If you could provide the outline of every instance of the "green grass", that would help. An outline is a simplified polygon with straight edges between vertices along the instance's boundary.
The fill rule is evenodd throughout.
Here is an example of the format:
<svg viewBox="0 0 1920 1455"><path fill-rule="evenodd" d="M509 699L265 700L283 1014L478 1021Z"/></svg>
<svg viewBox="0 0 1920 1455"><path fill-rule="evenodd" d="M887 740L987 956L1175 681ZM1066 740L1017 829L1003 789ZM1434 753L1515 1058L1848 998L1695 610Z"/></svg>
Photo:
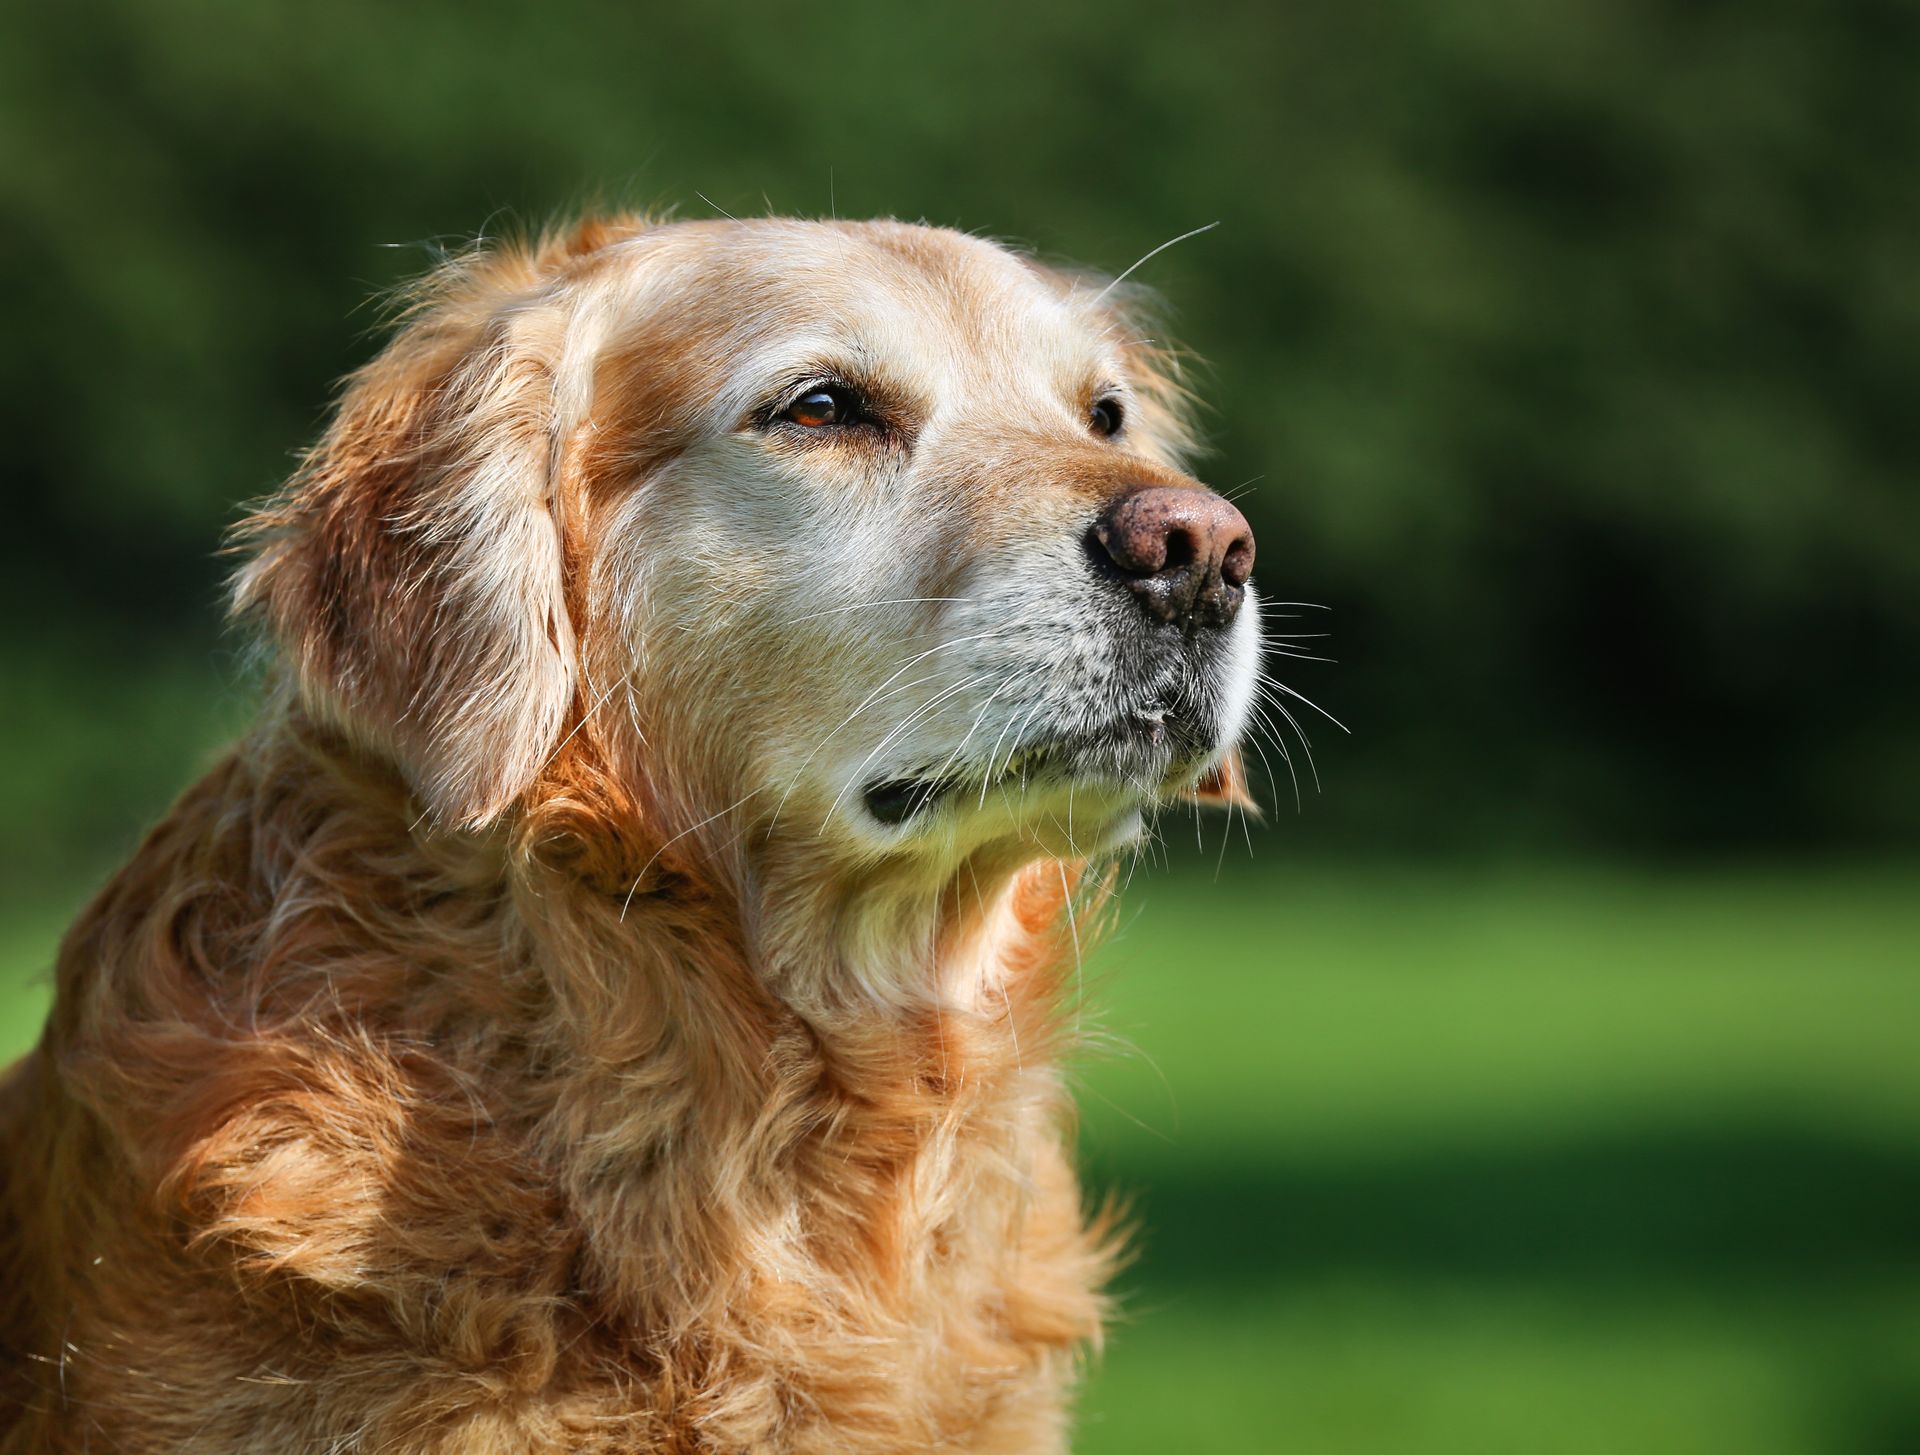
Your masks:
<svg viewBox="0 0 1920 1455"><path fill-rule="evenodd" d="M1920 1448L1920 902L1911 872L1620 875L1529 870L1483 875L1370 871L1135 882L1122 923L1092 971L1087 1014L1134 1048L1090 1066L1084 1077L1086 1158L1097 1181L1134 1192L1144 1226L1142 1258L1127 1280L1128 1307L1085 1397L1083 1455L1178 1450L1261 1452L1711 1452L1715 1455L1888 1455Z"/></svg>
<svg viewBox="0 0 1920 1455"><path fill-rule="evenodd" d="M37 1035L50 1001L50 969L63 923L42 912L21 909L0 920L0 1064L4 1064L29 1047Z"/></svg>
<svg viewBox="0 0 1920 1455"><path fill-rule="evenodd" d="M1125 1310L1083 1401L1081 1455L1179 1451L1577 1455L1891 1455L1920 1448L1920 901L1910 870L1623 873L1522 868L1487 873L1362 869L1306 874L1269 864L1226 874L1141 875L1086 975L1083 1017L1100 1049L1081 1066L1085 1159L1093 1182L1131 1195L1143 1226L1140 1259L1124 1280ZM16 986L48 957L59 924L53 907L0 926L0 1055L27 1044L45 1000Z"/></svg>

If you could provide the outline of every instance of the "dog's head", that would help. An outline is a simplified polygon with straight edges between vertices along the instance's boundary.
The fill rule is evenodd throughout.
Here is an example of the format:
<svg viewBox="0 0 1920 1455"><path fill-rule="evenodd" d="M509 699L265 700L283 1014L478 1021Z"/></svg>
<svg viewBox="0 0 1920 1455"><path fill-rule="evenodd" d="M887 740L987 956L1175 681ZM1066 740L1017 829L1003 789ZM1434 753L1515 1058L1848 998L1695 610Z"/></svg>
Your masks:
<svg viewBox="0 0 1920 1455"><path fill-rule="evenodd" d="M236 601L282 642L309 704L397 763L441 823L480 827L525 803L557 757L591 741L609 776L669 834L715 822L733 839L807 838L840 857L967 856L992 843L1050 852L1098 851L1136 833L1142 809L1171 796L1237 794L1236 745L1253 695L1259 641L1251 533L1237 509L1184 474L1180 392L1159 349L1106 290L972 237L914 225L765 221L651 225L628 218L520 249L483 250L430 278L392 344L352 380L330 429L284 492L245 526Z"/></svg>

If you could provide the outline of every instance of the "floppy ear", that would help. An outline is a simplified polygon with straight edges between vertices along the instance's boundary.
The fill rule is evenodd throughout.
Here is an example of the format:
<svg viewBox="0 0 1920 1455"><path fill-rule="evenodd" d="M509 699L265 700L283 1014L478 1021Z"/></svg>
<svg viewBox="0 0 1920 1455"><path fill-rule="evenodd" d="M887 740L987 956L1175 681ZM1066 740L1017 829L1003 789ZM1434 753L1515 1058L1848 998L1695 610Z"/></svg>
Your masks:
<svg viewBox="0 0 1920 1455"><path fill-rule="evenodd" d="M1233 747L1192 786L1187 795L1197 802L1211 807L1237 808L1252 818L1262 818L1261 808L1251 794L1243 759L1239 747Z"/></svg>
<svg viewBox="0 0 1920 1455"><path fill-rule="evenodd" d="M562 546L553 501L560 437L553 380L561 329L551 307L538 307L499 262L487 257L443 269L408 322L381 355L351 378L328 430L284 488L235 532L236 547L250 556L234 578L233 611L261 622L288 657L308 707L397 762L429 810L441 822L478 828L498 817L531 782L555 745L573 697L576 650L565 604Z"/></svg>

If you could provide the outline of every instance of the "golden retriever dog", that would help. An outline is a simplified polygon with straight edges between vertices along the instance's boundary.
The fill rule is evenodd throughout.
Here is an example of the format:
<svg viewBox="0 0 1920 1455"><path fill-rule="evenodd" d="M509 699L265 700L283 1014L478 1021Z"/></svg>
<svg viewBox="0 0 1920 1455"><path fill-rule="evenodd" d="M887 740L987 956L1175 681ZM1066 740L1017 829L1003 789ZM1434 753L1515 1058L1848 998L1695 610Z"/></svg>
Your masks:
<svg viewBox="0 0 1920 1455"><path fill-rule="evenodd" d="M1078 937L1100 857L1133 839L1156 803L1241 794L1235 745L1253 705L1259 641L1251 533L1237 509L1183 472L1182 390L1115 290L960 233L892 223L611 219L447 262L411 295L392 341L348 383L328 428L283 489L238 528L234 612L256 627L271 666L258 726L180 799L64 939L45 1039L0 1083L0 1452L34 1452L1039 1452L1063 1450L1075 1374L1099 1331L1115 1233L1077 1194L1063 1074Z"/></svg>

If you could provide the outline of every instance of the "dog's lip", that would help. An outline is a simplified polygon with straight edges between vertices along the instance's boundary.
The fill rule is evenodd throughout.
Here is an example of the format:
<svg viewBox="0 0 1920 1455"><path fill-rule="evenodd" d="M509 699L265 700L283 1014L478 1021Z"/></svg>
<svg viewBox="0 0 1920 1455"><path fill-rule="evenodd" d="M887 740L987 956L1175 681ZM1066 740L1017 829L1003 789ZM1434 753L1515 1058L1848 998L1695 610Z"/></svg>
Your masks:
<svg viewBox="0 0 1920 1455"><path fill-rule="evenodd" d="M874 781L863 790L863 800L869 814L877 821L889 827L902 826L958 784L928 778L902 778Z"/></svg>
<svg viewBox="0 0 1920 1455"><path fill-rule="evenodd" d="M1084 734L1035 741L1004 756L985 778L985 789L1003 783L1086 772L1088 763L1103 754L1132 753L1167 759L1162 770L1174 767L1176 733L1163 707L1151 706L1122 713L1107 728ZM943 769L923 773L871 780L861 791L869 815L888 828L901 827L945 801L983 792L982 775Z"/></svg>
<svg viewBox="0 0 1920 1455"><path fill-rule="evenodd" d="M863 799L870 815L887 827L900 827L943 802L958 799L966 789L978 793L982 786L978 777L972 778L957 772L929 773L922 775L876 780L863 789ZM988 783L1024 780L1048 771L1059 761L1062 750L1059 744L1036 744L1000 759Z"/></svg>

